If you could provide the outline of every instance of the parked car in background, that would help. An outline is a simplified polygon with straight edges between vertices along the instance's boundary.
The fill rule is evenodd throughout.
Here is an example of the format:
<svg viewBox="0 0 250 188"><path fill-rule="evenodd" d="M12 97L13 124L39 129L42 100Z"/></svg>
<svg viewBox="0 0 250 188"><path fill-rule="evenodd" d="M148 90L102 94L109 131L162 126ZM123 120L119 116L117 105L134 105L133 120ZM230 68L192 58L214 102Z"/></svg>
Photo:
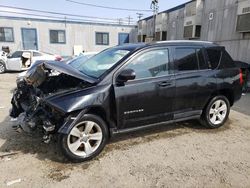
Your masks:
<svg viewBox="0 0 250 188"><path fill-rule="evenodd" d="M7 55L7 59L4 61L0 61L0 73L4 73L6 71L20 71L29 69L29 68L35 61L40 60L53 60L60 61L62 58L59 56L46 53L34 50L21 50L19 51L15 51L14 53Z"/></svg>
<svg viewBox="0 0 250 188"><path fill-rule="evenodd" d="M5 71L5 66L7 59L7 53L3 52L5 51L0 51L0 73Z"/></svg>
<svg viewBox="0 0 250 188"><path fill-rule="evenodd" d="M71 160L77 162L89 160L98 155L102 150L111 136L158 125L193 119L199 119L201 124L211 129L221 127L227 121L231 107L242 96L242 73L225 49L225 48L209 42L181 41L170 41L150 44L131 44L118 46L108 49L81 63L75 67L69 64L54 62L45 62L40 66L36 66L34 70L29 70L25 78L17 82L17 88L14 92L12 100L12 110L10 116L18 119L16 128L31 132L42 128L45 134L43 138L47 142L52 135L57 135L60 146L65 156ZM54 71L58 71L58 75L50 75Z"/></svg>
<svg viewBox="0 0 250 188"><path fill-rule="evenodd" d="M87 53L82 53L82 54L72 59L68 57L67 57L65 61L63 58L62 62L63 62L70 65L75 68L76 68L84 62L98 53L99 52L85 52ZM32 67L37 66L43 63L45 63L43 62L47 60L37 60L36 62L31 65L29 69L34 68ZM26 71L19 73L17 77L17 81L18 80L22 78L26 75L27 71ZM51 61L47 61L48 63Z"/></svg>

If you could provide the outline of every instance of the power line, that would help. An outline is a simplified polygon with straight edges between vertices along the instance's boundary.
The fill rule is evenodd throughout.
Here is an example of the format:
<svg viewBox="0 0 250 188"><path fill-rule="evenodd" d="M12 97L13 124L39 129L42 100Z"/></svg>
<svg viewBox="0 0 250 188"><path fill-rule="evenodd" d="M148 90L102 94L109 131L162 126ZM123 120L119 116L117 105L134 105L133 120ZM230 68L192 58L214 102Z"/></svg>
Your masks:
<svg viewBox="0 0 250 188"><path fill-rule="evenodd" d="M140 19L144 16L143 15L142 13L136 13L138 16L138 20L142 20Z"/></svg>
<svg viewBox="0 0 250 188"><path fill-rule="evenodd" d="M110 9L115 10L126 11L130 11L139 12L137 11L144 12L152 12L151 10L147 10L143 9L145 10L135 9L130 9L124 8L112 7L99 5L86 3L76 1L72 0L66 0L66 1L77 4L81 4L82 5L95 7L100 8Z"/></svg>
<svg viewBox="0 0 250 188"><path fill-rule="evenodd" d="M117 21L117 19L113 18L106 18L100 17L88 16L73 14L60 13L56 12L44 11L43 10L31 9L20 7L16 7L10 6L0 5L0 8L9 8L28 11L35 12L37 12L51 14L57 15L70 16L77 17L88 18L95 19L108 20Z"/></svg>
<svg viewBox="0 0 250 188"><path fill-rule="evenodd" d="M74 21L89 22L95 22L109 24L117 24L117 22L101 21L83 19L69 18L61 17L57 16L41 15L29 13L23 13L19 12L11 11L0 10L0 14L2 12L6 13L10 13L22 15L26 15L38 17L43 18L47 18L60 19L62 21Z"/></svg>

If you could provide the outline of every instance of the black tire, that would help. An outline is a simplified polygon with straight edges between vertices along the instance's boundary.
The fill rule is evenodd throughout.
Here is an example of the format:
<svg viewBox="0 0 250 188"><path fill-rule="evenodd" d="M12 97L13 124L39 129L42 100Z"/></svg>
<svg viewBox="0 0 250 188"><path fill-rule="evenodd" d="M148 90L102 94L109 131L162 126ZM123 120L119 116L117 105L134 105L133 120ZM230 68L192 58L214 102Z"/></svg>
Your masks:
<svg viewBox="0 0 250 188"><path fill-rule="evenodd" d="M4 62L0 61L0 74L4 73L6 71L6 67Z"/></svg>
<svg viewBox="0 0 250 188"><path fill-rule="evenodd" d="M64 154L66 158L73 162L82 162L90 160L97 156L102 151L105 146L107 142L109 137L109 133L108 128L104 120L98 116L91 114L86 114L77 122L75 124L71 129L70 131L80 123L83 122L90 121L95 123L96 124L101 128L102 136L101 142L97 149L94 152L87 156L81 156L77 155L72 152L71 151L68 146L68 137L71 135L67 134L60 134L59 137L59 144L63 154Z"/></svg>
<svg viewBox="0 0 250 188"><path fill-rule="evenodd" d="M201 116L200 123L204 126L208 128L213 129L218 128L224 125L224 124L227 120L230 112L230 104L228 100L225 96L219 95L221 96L217 96L211 99L204 109L203 112ZM224 119L219 123L213 123L211 119L212 119L213 115L210 114L210 109L212 108L216 101L224 101L223 105L224 104L225 104L227 108ZM221 112L217 112L217 114L219 113Z"/></svg>

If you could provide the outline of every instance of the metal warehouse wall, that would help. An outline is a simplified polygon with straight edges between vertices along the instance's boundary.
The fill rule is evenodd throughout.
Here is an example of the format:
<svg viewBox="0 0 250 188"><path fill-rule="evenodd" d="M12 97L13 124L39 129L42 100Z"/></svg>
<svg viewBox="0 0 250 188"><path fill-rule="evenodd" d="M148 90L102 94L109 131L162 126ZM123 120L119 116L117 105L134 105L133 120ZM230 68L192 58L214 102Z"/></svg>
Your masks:
<svg viewBox="0 0 250 188"><path fill-rule="evenodd" d="M188 20L193 20L196 25L201 25L201 36L198 38L194 38L191 40L202 40L215 42L226 47L226 48L235 60L239 60L244 61L250 63L250 32L241 33L236 31L237 20L237 16L244 6L250 9L250 0L194 0L191 2L189 2L165 11L158 14L156 23L155 32L167 32L167 40L184 40L184 26ZM138 35L146 34L144 28L147 27L149 26L144 24L151 22L151 26L154 19L153 17L149 17L144 19L148 21L146 23L144 20L140 20L138 24L140 26L138 31ZM196 4L196 15L188 17L185 15L187 8L192 4ZM159 16L162 14L167 14L167 19L159 20L164 16ZM210 17L212 13L212 18ZM149 34L152 36L152 33Z"/></svg>
<svg viewBox="0 0 250 188"><path fill-rule="evenodd" d="M250 0L206 0L203 12L204 12L202 19L202 25L201 40L213 41L222 45L226 47L226 48L235 60L239 60L244 61L250 63L250 37L247 37L247 34L236 32L237 15L238 7L241 2L246 2L246 1L250 2ZM213 13L214 15L212 20L209 20L209 13Z"/></svg>
<svg viewBox="0 0 250 188"><path fill-rule="evenodd" d="M37 30L38 46L38 50L68 56L73 55L73 49L74 45L82 45L84 51L100 51L109 47L113 46L118 45L118 33L130 33L130 42L136 42L137 32L134 26L122 25L116 25L88 23L68 22L43 20L29 19L14 19L2 17L0 20L0 27L12 27L14 34L14 42L0 42L0 48L3 46L9 46L12 51L19 50L23 47L22 43L22 39L21 28L34 28ZM65 30L66 34L66 44L51 44L50 42L49 29L61 30ZM96 45L95 32L109 32L109 45Z"/></svg>

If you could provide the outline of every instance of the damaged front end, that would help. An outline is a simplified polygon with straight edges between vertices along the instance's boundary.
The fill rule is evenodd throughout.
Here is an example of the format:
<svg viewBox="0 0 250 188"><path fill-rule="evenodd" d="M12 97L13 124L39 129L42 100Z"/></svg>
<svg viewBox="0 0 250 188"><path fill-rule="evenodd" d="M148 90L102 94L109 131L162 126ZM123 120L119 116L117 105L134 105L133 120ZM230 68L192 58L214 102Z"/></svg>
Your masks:
<svg viewBox="0 0 250 188"><path fill-rule="evenodd" d="M67 112L56 108L56 106L50 105L48 102L51 98L78 91L94 85L96 81L84 75L79 72L70 66L60 62L42 62L36 66L32 68L26 73L25 77L17 80L17 87L14 91L13 97L11 101L12 107L10 114L11 118L16 118L15 124L13 127L18 130L22 130L30 133L38 129L42 130L44 133L44 141L47 142L49 141L51 135L56 132L64 122L67 117Z"/></svg>

